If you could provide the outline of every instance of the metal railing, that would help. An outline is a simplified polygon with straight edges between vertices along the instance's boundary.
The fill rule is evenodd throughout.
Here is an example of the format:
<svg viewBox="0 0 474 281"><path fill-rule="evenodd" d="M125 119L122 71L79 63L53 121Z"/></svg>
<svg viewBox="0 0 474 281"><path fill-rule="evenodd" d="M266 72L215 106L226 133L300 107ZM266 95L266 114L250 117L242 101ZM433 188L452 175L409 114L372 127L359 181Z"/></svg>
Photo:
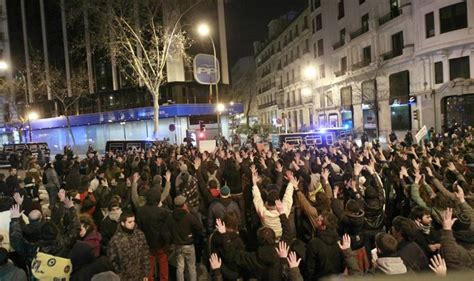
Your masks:
<svg viewBox="0 0 474 281"><path fill-rule="evenodd" d="M384 61L385 60L389 60L398 56L401 56L403 53L403 49L399 48L401 49L395 49L391 51L387 52L382 55Z"/></svg>
<svg viewBox="0 0 474 281"><path fill-rule="evenodd" d="M344 69L334 72L335 76L338 77L342 76L346 74L347 70L343 70Z"/></svg>
<svg viewBox="0 0 474 281"><path fill-rule="evenodd" d="M261 109L276 105L278 103L274 100L260 105L259 104L258 109Z"/></svg>
<svg viewBox="0 0 474 281"><path fill-rule="evenodd" d="M351 68L353 70L357 70L367 66L370 65L371 61L372 60L364 60L362 61L352 65Z"/></svg>
<svg viewBox="0 0 474 281"><path fill-rule="evenodd" d="M343 46L344 46L345 42L344 41L340 41L334 44L333 45L333 50L335 50Z"/></svg>
<svg viewBox="0 0 474 281"><path fill-rule="evenodd" d="M368 25L366 26L364 26L351 33L350 32L350 36L351 40L352 40L365 33L369 31L369 29Z"/></svg>
<svg viewBox="0 0 474 281"><path fill-rule="evenodd" d="M379 26L383 25L384 24L401 15L402 13L402 9L398 8L399 9L393 9L387 14L379 18L378 23L379 21Z"/></svg>

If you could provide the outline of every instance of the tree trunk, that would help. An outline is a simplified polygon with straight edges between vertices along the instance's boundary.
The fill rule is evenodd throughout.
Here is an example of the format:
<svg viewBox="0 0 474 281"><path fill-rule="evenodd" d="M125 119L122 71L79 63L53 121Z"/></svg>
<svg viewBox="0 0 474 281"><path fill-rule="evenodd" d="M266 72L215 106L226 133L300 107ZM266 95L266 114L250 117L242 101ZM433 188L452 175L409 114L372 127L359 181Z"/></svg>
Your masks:
<svg viewBox="0 0 474 281"><path fill-rule="evenodd" d="M252 95L253 94L249 95L249 98L247 110L245 115L247 124L249 124L250 126L249 121L249 116L250 108L252 99Z"/></svg>
<svg viewBox="0 0 474 281"><path fill-rule="evenodd" d="M70 120L68 114L65 114L67 123L67 126L73 142L73 151L75 152L77 151L75 139L72 129L70 122ZM65 111L67 111L66 109Z"/></svg>
<svg viewBox="0 0 474 281"><path fill-rule="evenodd" d="M158 140L159 124L159 104L158 99L159 101L159 95L157 94L152 94L153 98L153 120L154 128L153 135L153 139Z"/></svg>

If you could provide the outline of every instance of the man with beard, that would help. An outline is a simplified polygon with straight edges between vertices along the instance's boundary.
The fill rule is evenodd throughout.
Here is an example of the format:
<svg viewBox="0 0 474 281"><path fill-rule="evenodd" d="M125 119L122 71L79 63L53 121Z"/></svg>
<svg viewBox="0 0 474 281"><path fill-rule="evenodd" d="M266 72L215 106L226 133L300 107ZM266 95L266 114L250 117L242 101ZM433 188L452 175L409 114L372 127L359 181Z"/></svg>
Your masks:
<svg viewBox="0 0 474 281"><path fill-rule="evenodd" d="M136 228L135 215L129 211L120 215L120 224L117 231L110 241L107 250L107 254L113 266L115 272L120 275L120 280L128 281L147 280L149 269L149 248L144 233L140 230Z"/></svg>
<svg viewBox="0 0 474 281"><path fill-rule="evenodd" d="M412 209L411 214L411 218L415 223L418 230L415 237L415 242L424 250L425 254L429 259L438 252L441 246L440 243L440 233L432 227L432 218L430 212L426 209L420 206L417 206Z"/></svg>

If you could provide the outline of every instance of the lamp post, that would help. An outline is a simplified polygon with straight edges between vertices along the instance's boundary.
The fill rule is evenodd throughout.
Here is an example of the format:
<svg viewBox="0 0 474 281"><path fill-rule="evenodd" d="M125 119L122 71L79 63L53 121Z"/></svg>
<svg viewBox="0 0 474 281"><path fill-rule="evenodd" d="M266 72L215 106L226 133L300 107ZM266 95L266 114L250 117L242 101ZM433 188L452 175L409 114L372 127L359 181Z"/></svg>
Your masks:
<svg viewBox="0 0 474 281"><path fill-rule="evenodd" d="M313 83L314 79L316 79L317 72L315 67L312 65L307 65L303 70L303 76L305 80L309 81L309 87L303 88L302 92L303 96L308 97L310 96L312 99L313 93ZM310 125L312 120L311 121L310 119Z"/></svg>
<svg viewBox="0 0 474 281"><path fill-rule="evenodd" d="M201 23L198 27L197 30L199 35L203 37L207 36L210 40L212 45L213 50L214 68L215 85L216 89L216 99L215 103L217 104L218 113L217 115L218 129L218 133L219 137L221 136L220 125L220 116L221 112L219 109L220 104L219 103L218 77L220 77L220 69L218 69L216 51L215 43L211 34L209 25L205 23ZM211 100L212 98L212 83L210 83L210 90Z"/></svg>

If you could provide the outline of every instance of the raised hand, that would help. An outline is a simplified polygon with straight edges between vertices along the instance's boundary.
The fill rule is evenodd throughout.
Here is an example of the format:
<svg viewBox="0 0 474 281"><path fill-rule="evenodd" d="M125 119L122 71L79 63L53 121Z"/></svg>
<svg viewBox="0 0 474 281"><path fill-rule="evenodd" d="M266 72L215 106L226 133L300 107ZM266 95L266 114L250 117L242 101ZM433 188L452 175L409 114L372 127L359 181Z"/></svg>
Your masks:
<svg viewBox="0 0 474 281"><path fill-rule="evenodd" d="M287 258L289 249L289 247L284 241L280 241L277 248L275 248L280 258Z"/></svg>
<svg viewBox="0 0 474 281"><path fill-rule="evenodd" d="M133 183L137 183L140 178L140 176L138 172L135 172L132 177L132 181Z"/></svg>
<svg viewBox="0 0 474 281"><path fill-rule="evenodd" d="M217 218L216 221L216 229L219 233L223 234L226 233L226 229L225 224L221 219Z"/></svg>
<svg viewBox="0 0 474 281"><path fill-rule="evenodd" d="M348 234L344 234L342 238L342 244L341 241L338 241L338 246L339 244L340 249L344 251L345 250L350 249L351 243L351 239L349 235Z"/></svg>
<svg viewBox="0 0 474 281"><path fill-rule="evenodd" d="M256 171L252 173L252 180L253 186L257 186L258 180L258 174Z"/></svg>
<svg viewBox="0 0 474 281"><path fill-rule="evenodd" d="M442 222L443 230L451 230L453 225L457 219L458 218L452 218L453 212L452 208L447 208L446 210L442 212L442 217L443 221Z"/></svg>
<svg viewBox="0 0 474 281"><path fill-rule="evenodd" d="M66 197L63 202L66 208L68 209L74 207L74 204L72 200L68 197Z"/></svg>
<svg viewBox="0 0 474 281"><path fill-rule="evenodd" d="M199 157L196 157L194 161L194 167L197 171L201 165L202 161Z"/></svg>
<svg viewBox="0 0 474 281"><path fill-rule="evenodd" d="M447 268L445 260L442 258L440 254L436 254L438 255L434 255L433 258L431 258L429 266L430 268L436 275L441 276L446 276L447 272Z"/></svg>
<svg viewBox="0 0 474 281"><path fill-rule="evenodd" d="M296 253L294 252L290 252L287 258L288 264L290 269L291 268L297 268L299 265L301 261L301 258L298 259Z"/></svg>
<svg viewBox="0 0 474 281"><path fill-rule="evenodd" d="M211 269L214 270L219 269L221 267L222 263L221 259L220 259L216 253L212 253L210 258L209 260Z"/></svg>
<svg viewBox="0 0 474 281"><path fill-rule="evenodd" d="M283 169L283 168L280 162L276 162L275 165L275 169L278 173L282 173Z"/></svg>
<svg viewBox="0 0 474 281"><path fill-rule="evenodd" d="M23 202L24 198L24 196L22 196L17 192L15 192L13 196L14 199L18 206L19 205L21 206Z"/></svg>
<svg viewBox="0 0 474 281"><path fill-rule="evenodd" d="M464 203L465 201L465 196L464 191L458 184L457 188L457 192L455 192L456 197L457 197L460 202L460 203Z"/></svg>
<svg viewBox="0 0 474 281"><path fill-rule="evenodd" d="M64 200L66 196L66 191L64 189L60 189L58 193L58 197L60 201L60 202L64 202Z"/></svg>
<svg viewBox="0 0 474 281"><path fill-rule="evenodd" d="M13 205L10 210L10 216L13 220L15 218L19 218L21 217L20 206L18 205Z"/></svg>
<svg viewBox="0 0 474 281"><path fill-rule="evenodd" d="M170 182L171 180L171 171L167 170L164 177L165 177L166 182Z"/></svg>
<svg viewBox="0 0 474 281"><path fill-rule="evenodd" d="M329 169L325 169L327 168L323 169L322 174L321 172L321 177L326 181L328 181L329 175L330 174Z"/></svg>
<svg viewBox="0 0 474 281"><path fill-rule="evenodd" d="M361 170L362 172L363 165L359 164L360 163L355 163L354 166L354 175L356 176L360 175Z"/></svg>

